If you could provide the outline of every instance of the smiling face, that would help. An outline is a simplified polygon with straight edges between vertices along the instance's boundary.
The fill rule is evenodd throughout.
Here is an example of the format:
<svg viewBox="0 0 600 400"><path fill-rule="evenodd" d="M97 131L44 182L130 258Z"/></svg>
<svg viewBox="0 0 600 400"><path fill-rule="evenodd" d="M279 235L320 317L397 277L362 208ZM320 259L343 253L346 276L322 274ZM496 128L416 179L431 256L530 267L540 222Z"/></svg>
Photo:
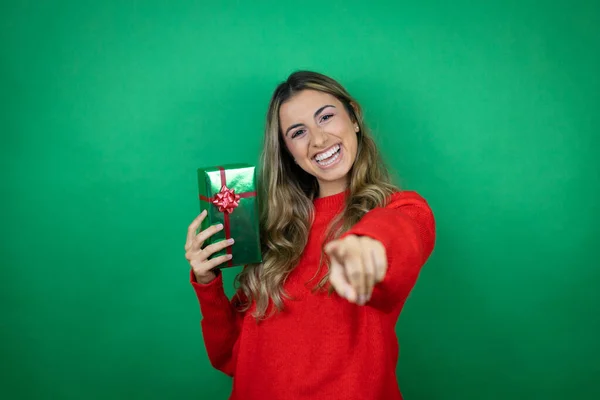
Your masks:
<svg viewBox="0 0 600 400"><path fill-rule="evenodd" d="M334 95L314 90L303 90L281 105L279 112L279 121L284 142L291 155L302 169L316 178L319 184L319 198L342 192L348 187L348 174L354 162L357 152L357 133L359 128L357 123L351 119L344 105Z"/></svg>

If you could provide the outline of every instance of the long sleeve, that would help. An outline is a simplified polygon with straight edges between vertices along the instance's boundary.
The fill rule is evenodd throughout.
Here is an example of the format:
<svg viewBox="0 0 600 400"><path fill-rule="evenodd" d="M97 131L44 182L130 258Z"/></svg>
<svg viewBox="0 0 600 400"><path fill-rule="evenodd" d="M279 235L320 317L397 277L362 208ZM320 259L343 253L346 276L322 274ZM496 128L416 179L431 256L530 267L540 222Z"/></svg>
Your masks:
<svg viewBox="0 0 600 400"><path fill-rule="evenodd" d="M205 346L210 361L213 367L230 376L234 376L237 354L236 345L240 332L243 314L236 310L237 295L231 301L226 296L223 285L222 274L218 274L214 280L207 284L198 283L192 271L190 271L190 280L198 299L202 316L201 323Z"/></svg>
<svg viewBox="0 0 600 400"><path fill-rule="evenodd" d="M412 191L396 192L386 207L378 207L365 214L362 219L342 236L352 235L367 236L379 241L385 246L388 263L388 268L384 279L374 287L372 297L368 304L385 312L399 311L415 284L421 269L433 251L435 240L435 222L432 210L423 197Z"/></svg>

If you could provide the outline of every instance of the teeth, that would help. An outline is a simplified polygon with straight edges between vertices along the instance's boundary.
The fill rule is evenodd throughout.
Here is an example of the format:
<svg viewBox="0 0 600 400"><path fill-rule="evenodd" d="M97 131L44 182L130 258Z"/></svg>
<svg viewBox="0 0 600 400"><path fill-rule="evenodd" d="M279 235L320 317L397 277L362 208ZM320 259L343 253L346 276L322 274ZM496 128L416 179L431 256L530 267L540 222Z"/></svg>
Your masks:
<svg viewBox="0 0 600 400"><path fill-rule="evenodd" d="M336 153L334 156L329 158L325 161L317 161L318 164L325 167L332 164L333 163L340 157L339 153Z"/></svg>
<svg viewBox="0 0 600 400"><path fill-rule="evenodd" d="M328 151L324 153L321 153L315 156L315 158L317 161L321 161L326 159L330 157L340 149L339 145L336 145L333 147Z"/></svg>
<svg viewBox="0 0 600 400"><path fill-rule="evenodd" d="M330 150L324 153L318 154L315 158L317 163L322 166L326 167L334 163L340 156L340 147L341 146L337 145Z"/></svg>

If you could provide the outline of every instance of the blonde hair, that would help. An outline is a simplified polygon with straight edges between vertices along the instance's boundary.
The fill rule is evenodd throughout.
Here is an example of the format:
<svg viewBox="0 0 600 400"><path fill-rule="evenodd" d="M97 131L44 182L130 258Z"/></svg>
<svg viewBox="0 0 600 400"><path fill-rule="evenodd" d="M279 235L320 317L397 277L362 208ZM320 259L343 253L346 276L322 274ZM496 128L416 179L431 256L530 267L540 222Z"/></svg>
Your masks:
<svg viewBox="0 0 600 400"><path fill-rule="evenodd" d="M274 90L266 117L263 152L260 161L258 188L261 201L260 228L264 262L245 266L235 280L246 298L240 310L245 312L256 301L254 317L258 319L265 317L270 303L278 310L283 310L283 297L290 298L283 290L284 282L299 261L307 242L314 215L313 201L318 195L318 181L298 166L286 149L282 136L279 121L279 110L282 104L301 91L308 89L329 93L337 98L344 106L350 117L360 127L357 134L358 144L356 159L349 173L349 191L343 211L329 224L325 242L338 237L361 219L363 215L373 208L385 205L390 195L399 189L391 181L377 148L365 125L361 108L357 101L335 80L319 73L308 71L298 71L293 73ZM328 271L314 289L323 289L327 283L330 267L322 250L319 272L324 260Z"/></svg>

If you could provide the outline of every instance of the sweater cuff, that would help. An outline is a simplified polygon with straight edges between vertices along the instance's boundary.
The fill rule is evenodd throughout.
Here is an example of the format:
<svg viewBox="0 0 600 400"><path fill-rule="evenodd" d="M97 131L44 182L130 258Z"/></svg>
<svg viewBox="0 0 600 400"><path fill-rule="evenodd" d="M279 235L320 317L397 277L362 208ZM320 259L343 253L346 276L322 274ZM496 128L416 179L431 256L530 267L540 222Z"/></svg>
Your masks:
<svg viewBox="0 0 600 400"><path fill-rule="evenodd" d="M202 314L206 315L209 310L214 308L221 309L230 307L229 300L225 293L222 273L218 272L216 278L206 284L201 283L196 280L193 270L190 270L190 282L194 290L200 306Z"/></svg>

